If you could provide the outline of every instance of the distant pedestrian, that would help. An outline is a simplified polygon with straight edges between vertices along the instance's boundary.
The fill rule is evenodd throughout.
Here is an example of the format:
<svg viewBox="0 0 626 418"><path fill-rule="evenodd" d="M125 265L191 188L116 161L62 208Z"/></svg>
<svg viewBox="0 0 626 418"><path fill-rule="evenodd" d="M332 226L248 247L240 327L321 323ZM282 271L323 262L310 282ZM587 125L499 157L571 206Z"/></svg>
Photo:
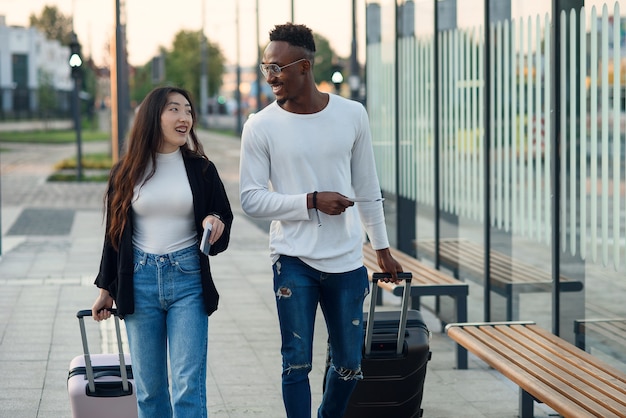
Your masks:
<svg viewBox="0 0 626 418"><path fill-rule="evenodd" d="M215 255L227 249L233 216L225 189L214 164L207 157L195 133L196 114L188 92L176 87L160 87L150 92L140 106L129 136L127 151L111 171L106 198L106 230L100 270L95 282L100 292L92 307L93 318L98 321L111 317L108 309L115 304L126 325L137 393L139 418L207 417L206 384L208 318L217 308L219 297L212 278L208 257L198 249L205 225L212 224L210 255ZM172 385L170 394L168 380L168 350Z"/></svg>
<svg viewBox="0 0 626 418"><path fill-rule="evenodd" d="M375 167L367 113L360 103L318 91L312 74L316 49L312 32L307 26L289 24L275 26L270 32L270 42L264 52L261 70L276 97L275 101L247 121L243 128L240 170L240 193L243 210L250 216L272 220L270 231L270 251L273 264L274 286L282 339L283 372L282 377L283 398L288 418L311 418L311 394L308 376L312 368L312 348L316 311L319 303L325 317L330 343L331 365L328 370L323 398L317 414L321 418L342 418L357 381L363 378L360 365L363 336L363 301L370 288L362 255L363 226L376 252L381 270L391 273L393 282L402 268L390 254L379 184Z"/></svg>

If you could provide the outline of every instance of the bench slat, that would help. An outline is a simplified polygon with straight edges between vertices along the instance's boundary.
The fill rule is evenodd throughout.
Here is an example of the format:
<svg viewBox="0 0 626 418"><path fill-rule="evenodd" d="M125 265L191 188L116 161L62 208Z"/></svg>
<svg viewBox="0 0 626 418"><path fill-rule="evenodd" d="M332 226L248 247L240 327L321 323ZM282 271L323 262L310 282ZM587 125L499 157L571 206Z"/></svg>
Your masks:
<svg viewBox="0 0 626 418"><path fill-rule="evenodd" d="M593 365L593 370L589 368L589 372L597 372L601 371L607 380L608 383L614 382L624 393L624 399L626 402L626 374L622 373L596 357L578 348L566 341L544 329L539 327L533 328L533 332L539 335L544 339L550 342L554 347L555 352L565 353L569 356L574 356L585 364Z"/></svg>
<svg viewBox="0 0 626 418"><path fill-rule="evenodd" d="M544 382L553 384L555 389L571 397L571 400L588 409L591 402L583 398L588 397L616 414L626 409L626 393L611 383L611 377L596 365L596 359L583 358L582 351L578 349L580 353L554 349L556 345L533 331L530 327L502 327L500 336L504 336L512 341L513 349L522 353L545 373L551 377ZM511 344L510 341L503 340L503 344ZM536 377L543 379L540 373ZM589 410L594 411L598 407L594 407ZM566 384L565 388L561 383ZM582 403L578 399L583 399Z"/></svg>
<svg viewBox="0 0 626 418"><path fill-rule="evenodd" d="M620 416L626 408L626 376L574 346L535 325L478 325L450 324L445 328L450 337L467 348L488 364L499 371L533 396L549 405L557 411L567 416L605 416Z"/></svg>
<svg viewBox="0 0 626 418"><path fill-rule="evenodd" d="M542 382L534 379L530 376L521 368L515 364L509 361L507 357L494 350L480 339L476 337L464 327L450 326L450 323L447 328L448 335L454 340L465 347L479 358L516 384L521 387L537 399L543 400L545 394L552 392L551 388ZM569 417L574 411L570 400L560 395L558 395L551 399L550 406L560 413L567 413ZM586 413L583 415L575 415L579 417L594 417L594 414Z"/></svg>
<svg viewBox="0 0 626 418"><path fill-rule="evenodd" d="M542 400L547 396L551 398L562 397L577 405L577 409L581 408L591 413L607 409L602 402L596 402L596 398L602 396L591 387L587 387L574 379L574 384L570 385L564 377L565 372L559 368L550 368L550 362L545 359L544 353L536 352L521 344L516 346L516 340L510 341L504 331L510 327L502 326L500 327L484 327L480 330L476 328L467 330L476 338L481 339L484 343L504 357L510 362L519 367L522 372L531 377L524 388L528 392ZM572 414L575 410L567 410L567 414ZM542 387L537 386L541 381ZM558 412L566 412L565 410L561 411L557 409ZM584 394L590 392L589 396ZM616 413L613 409L612 414Z"/></svg>

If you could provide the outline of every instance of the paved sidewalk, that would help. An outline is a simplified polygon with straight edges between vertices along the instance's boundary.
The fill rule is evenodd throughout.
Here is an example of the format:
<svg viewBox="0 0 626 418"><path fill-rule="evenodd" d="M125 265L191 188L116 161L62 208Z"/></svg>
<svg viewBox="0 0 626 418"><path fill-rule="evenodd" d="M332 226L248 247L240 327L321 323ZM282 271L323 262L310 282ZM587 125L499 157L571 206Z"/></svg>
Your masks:
<svg viewBox="0 0 626 418"><path fill-rule="evenodd" d="M48 183L44 180L53 170L53 164L76 153L74 145L19 145L2 143L0 156L1 254L0 261L0 410L0 418L65 418L71 416L66 384L69 362L82 350L75 312L89 307L97 293L93 281L98 267L103 236L102 196L106 185L89 183ZM221 296L219 310L210 317L208 385L209 416L216 418L284 418L280 389L280 341L271 282L266 223L254 222L241 211L238 196L238 173L239 139L200 131L201 138L211 159L215 162L226 185L235 214L230 249L211 260L216 283ZM453 343L441 331L439 322L429 312L423 311L433 335L431 342L432 359L428 365L423 403L424 417L516 417L518 409L518 388L470 354L470 370L455 370ZM320 315L316 331L315 355L311 380L314 406L320 402L326 338L323 320ZM92 351L110 351L110 324L87 322ZM83 153L106 150L108 144L87 144ZM536 417L549 417L543 406L536 406ZM392 308L398 301L389 297L385 307Z"/></svg>

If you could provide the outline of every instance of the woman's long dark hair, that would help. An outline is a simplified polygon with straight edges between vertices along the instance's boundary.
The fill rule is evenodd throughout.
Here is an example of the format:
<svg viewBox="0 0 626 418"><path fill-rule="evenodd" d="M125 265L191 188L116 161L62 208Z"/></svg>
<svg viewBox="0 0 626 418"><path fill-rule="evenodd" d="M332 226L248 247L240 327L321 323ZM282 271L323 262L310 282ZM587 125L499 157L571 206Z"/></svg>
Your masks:
<svg viewBox="0 0 626 418"><path fill-rule="evenodd" d="M202 145L199 141L195 132L196 112L189 92L183 89L169 86L156 88L147 95L140 105L127 141L126 151L121 159L112 169L105 198L105 207L108 211L108 219L106 237L117 251L118 250L122 234L130 211L134 188L140 182L149 180L155 174L157 152L163 140L163 133L161 127L161 116L169 100L169 94L178 93L184 96L190 102L193 123L188 135L189 141L180 147L184 156L196 156L207 159ZM151 161L151 171L145 175Z"/></svg>

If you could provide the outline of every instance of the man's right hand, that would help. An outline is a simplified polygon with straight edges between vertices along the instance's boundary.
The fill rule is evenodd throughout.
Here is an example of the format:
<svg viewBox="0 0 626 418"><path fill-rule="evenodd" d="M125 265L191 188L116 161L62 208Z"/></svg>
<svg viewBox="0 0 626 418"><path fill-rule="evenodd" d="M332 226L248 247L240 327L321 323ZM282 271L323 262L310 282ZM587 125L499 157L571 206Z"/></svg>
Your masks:
<svg viewBox="0 0 626 418"><path fill-rule="evenodd" d="M322 191L324 192L318 192L316 197L317 209L322 212L329 215L339 215L343 213L349 207L354 206L354 202L350 200L345 196L337 192Z"/></svg>

